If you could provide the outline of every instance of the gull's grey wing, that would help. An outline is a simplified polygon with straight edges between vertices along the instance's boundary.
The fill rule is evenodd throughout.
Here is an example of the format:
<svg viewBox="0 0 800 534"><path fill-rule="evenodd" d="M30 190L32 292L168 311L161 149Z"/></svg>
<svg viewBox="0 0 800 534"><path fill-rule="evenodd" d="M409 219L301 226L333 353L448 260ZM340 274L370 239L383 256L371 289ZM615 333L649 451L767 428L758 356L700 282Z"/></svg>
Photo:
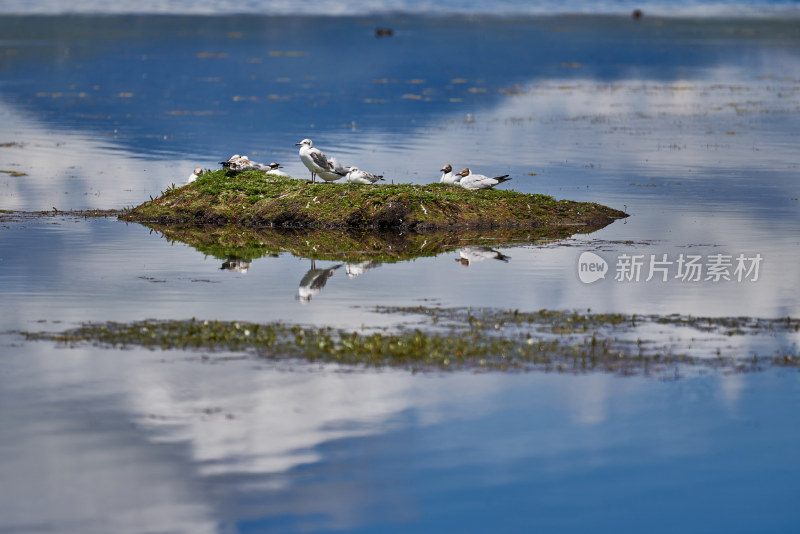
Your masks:
<svg viewBox="0 0 800 534"><path fill-rule="evenodd" d="M318 166L324 169L330 168L330 164L323 152L314 150L310 152L310 156L314 163Z"/></svg>
<svg viewBox="0 0 800 534"><path fill-rule="evenodd" d="M330 167L334 173L344 176L348 174L350 170L350 167L343 166L335 157L330 157L332 158L328 158L328 163L329 161Z"/></svg>

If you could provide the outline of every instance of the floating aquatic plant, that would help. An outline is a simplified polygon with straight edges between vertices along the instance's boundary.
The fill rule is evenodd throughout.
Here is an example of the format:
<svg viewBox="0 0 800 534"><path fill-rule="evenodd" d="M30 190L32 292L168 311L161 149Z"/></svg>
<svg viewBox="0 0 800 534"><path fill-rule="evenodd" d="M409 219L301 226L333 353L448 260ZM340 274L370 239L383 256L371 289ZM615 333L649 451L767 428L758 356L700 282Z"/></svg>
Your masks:
<svg viewBox="0 0 800 534"><path fill-rule="evenodd" d="M422 319L418 324L404 325L392 330L352 330L273 323L261 324L235 321L167 320L148 320L129 323L90 323L59 333L21 333L29 340L50 340L69 346L88 342L111 347L141 346L157 350L184 349L217 352L245 352L272 359L289 358L364 366L395 366L414 370L449 369L536 370L567 372L603 371L625 374L675 375L685 368L721 368L733 372L753 371L769 366L799 367L797 348L780 348L767 355L736 354L735 350L711 340L709 346L716 348L713 357L697 356L688 344L665 343L659 336L648 336L639 328L644 325L667 325L674 328L690 328L698 332L733 336L759 334L797 334L800 327L799 319L717 318L695 318L683 316L640 316L620 314L598 314L542 310L535 312L511 310L421 307L407 308L378 308L377 312L416 316Z"/></svg>

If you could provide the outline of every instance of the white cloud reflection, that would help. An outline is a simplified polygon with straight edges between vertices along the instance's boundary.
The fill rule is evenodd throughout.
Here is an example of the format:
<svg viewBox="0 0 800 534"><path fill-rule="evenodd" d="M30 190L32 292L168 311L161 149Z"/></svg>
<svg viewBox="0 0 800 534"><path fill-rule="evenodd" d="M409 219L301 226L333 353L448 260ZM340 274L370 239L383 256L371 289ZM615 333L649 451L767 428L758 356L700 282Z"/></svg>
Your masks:
<svg viewBox="0 0 800 534"><path fill-rule="evenodd" d="M0 173L0 208L7 210L50 210L54 207L60 210L81 209L118 209L139 204L151 195L156 196L173 183L180 184L198 162L173 158L155 161L141 157L125 148L124 143L96 133L78 131L41 122L11 105L0 102L0 116L4 129L3 142L12 144L0 150L0 169L25 174L17 177L9 173Z"/></svg>

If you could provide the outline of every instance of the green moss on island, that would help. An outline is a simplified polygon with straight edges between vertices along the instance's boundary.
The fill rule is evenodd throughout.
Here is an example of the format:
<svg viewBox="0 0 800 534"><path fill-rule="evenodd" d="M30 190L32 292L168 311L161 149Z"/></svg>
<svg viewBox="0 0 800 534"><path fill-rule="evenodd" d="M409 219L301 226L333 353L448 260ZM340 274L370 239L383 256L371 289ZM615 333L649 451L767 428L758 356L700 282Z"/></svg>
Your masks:
<svg viewBox="0 0 800 534"><path fill-rule="evenodd" d="M198 180L184 187L172 188L157 197L119 215L122 220L151 224L234 225L245 227L383 229L391 228L421 232L452 229L525 228L578 226L599 229L617 219L626 217L627 213L598 204L554 199L547 195L527 194L506 190L471 191L438 183L425 185L401 184L384 184L372 186L332 183L310 184L303 180L280 177L255 170L236 173L223 170L205 172Z"/></svg>

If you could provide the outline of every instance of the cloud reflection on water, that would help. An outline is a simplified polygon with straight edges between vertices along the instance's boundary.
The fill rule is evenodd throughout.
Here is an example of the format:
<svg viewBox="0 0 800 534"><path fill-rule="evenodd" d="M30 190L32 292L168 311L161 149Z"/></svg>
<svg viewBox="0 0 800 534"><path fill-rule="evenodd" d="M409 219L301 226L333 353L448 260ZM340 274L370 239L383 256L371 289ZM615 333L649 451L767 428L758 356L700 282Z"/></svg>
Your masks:
<svg viewBox="0 0 800 534"><path fill-rule="evenodd" d="M551 477L606 465L620 467L644 457L678 464L705 455L718 439L719 423L703 427L702 420L688 424L678 410L654 410L645 400L676 387L658 382L605 375L566 376L451 373L419 376L403 371L350 372L332 366L320 367L211 357L203 361L194 353L169 352L167 360L148 351L64 350L48 346L28 345L13 357L16 364L36 357L53 362L36 373L19 374L17 386L2 389L5 424L15 426L35 413L39 425L3 435L3 447L26 461L0 462L6 480L18 480L17 490L0 500L5 524L23 527L57 525L65 532L138 532L144 530L211 532L227 521L279 521L288 515L299 524L312 519L318 528L354 528L372 524L412 522L430 512L415 485L426 479L439 491L486 487L518 494L519 483L535 491ZM683 398L680 409L696 405L735 421L740 411L735 377L721 377L718 385ZM613 451L632 444L639 452L622 460ZM395 501L395 510L376 513L374 506ZM7 370L27 369L6 361ZM97 507L102 503L104 520L98 521ZM62 480L70 482L71 492L63 492ZM365 457L384 465L377 470ZM494 432L479 431L476 426L495 428ZM35 501L36 509L23 505Z"/></svg>

